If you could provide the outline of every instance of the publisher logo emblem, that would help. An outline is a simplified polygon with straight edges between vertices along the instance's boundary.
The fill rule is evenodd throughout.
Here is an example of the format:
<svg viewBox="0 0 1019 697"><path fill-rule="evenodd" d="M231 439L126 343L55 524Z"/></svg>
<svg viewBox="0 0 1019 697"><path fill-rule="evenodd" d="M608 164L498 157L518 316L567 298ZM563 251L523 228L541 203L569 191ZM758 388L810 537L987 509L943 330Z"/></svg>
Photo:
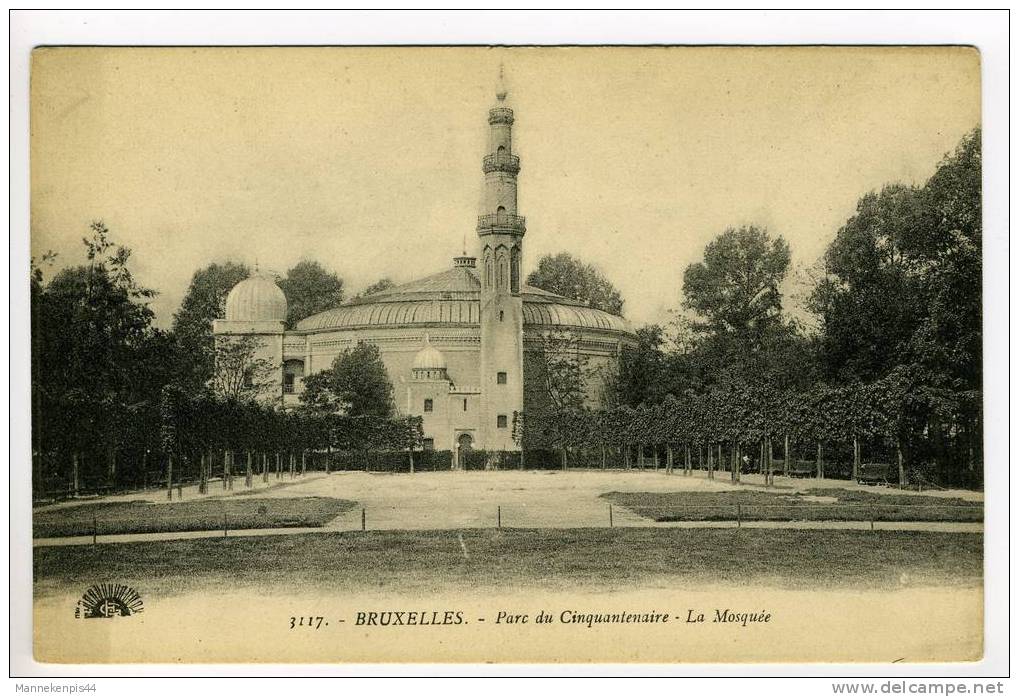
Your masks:
<svg viewBox="0 0 1019 697"><path fill-rule="evenodd" d="M106 618L130 616L143 611L143 603L139 594L131 587L121 584L102 583L94 585L87 589L76 605L75 618Z"/></svg>

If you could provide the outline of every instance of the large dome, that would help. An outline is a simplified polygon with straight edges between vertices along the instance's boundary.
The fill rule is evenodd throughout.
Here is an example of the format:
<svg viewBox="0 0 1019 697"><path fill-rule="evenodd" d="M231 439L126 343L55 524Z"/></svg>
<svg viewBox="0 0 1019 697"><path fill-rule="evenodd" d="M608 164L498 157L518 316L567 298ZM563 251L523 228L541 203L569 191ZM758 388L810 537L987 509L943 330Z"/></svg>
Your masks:
<svg viewBox="0 0 1019 697"><path fill-rule="evenodd" d="M307 332L378 327L412 326L431 327L480 325L480 280L474 268L459 262L455 268L369 296L355 299L335 308L309 317L298 323L297 330ZM520 294L523 300L523 321L525 329L535 328L591 329L633 333L629 322L621 317L528 285L522 285Z"/></svg>
<svg viewBox="0 0 1019 697"><path fill-rule="evenodd" d="M228 321L285 321L287 314L287 302L284 293L269 275L256 272L256 274L238 283L229 293L226 300L225 314Z"/></svg>

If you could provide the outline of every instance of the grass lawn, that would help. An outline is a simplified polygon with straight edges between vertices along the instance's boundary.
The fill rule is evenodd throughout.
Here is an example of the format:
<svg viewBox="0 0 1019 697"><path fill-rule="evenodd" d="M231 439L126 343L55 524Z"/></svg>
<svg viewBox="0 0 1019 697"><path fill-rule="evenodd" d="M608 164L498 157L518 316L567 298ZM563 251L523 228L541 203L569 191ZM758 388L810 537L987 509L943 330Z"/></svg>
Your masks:
<svg viewBox="0 0 1019 697"><path fill-rule="evenodd" d="M900 494L880 494L867 491L828 488L811 489L801 493L775 493L752 490L704 492L610 492L602 496L612 503L627 508L639 515L659 522L682 521L737 520L737 504L743 520L752 521L870 521L909 521L983 522L983 506L962 499Z"/></svg>
<svg viewBox="0 0 1019 697"><path fill-rule="evenodd" d="M156 594L252 589L314 588L326 591L429 592L459 588L527 588L561 589L639 587L712 587L722 584L808 588L898 588L907 585L982 584L982 536L977 534L894 531L615 528L548 530L539 529L392 531L343 532L34 548L35 593L42 595L76 590L84 584L110 578Z"/></svg>
<svg viewBox="0 0 1019 697"><path fill-rule="evenodd" d="M33 516L33 538L92 535L94 519L99 535L136 533L194 531L223 529L225 516L227 526L232 529L295 527L320 527L341 513L354 507L354 503L346 500L322 497L280 498L228 498L159 504L135 501L85 504L35 512Z"/></svg>

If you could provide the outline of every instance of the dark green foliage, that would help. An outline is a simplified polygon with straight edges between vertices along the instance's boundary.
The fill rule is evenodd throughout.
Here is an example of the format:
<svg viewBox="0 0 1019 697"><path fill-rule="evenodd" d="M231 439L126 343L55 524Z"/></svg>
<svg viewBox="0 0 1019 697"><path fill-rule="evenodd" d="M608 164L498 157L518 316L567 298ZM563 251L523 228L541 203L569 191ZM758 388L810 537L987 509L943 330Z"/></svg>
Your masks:
<svg viewBox="0 0 1019 697"><path fill-rule="evenodd" d="M366 287L363 291L353 298L356 299L377 294L391 289L396 287L396 284L390 279L388 277L384 277Z"/></svg>
<svg viewBox="0 0 1019 697"><path fill-rule="evenodd" d="M147 303L155 293L137 284L128 267L131 251L110 241L108 228L101 222L93 222L85 242L88 265L63 269L46 284L42 269L34 265L31 275L31 307L33 484L41 490L51 489L61 480L72 486L72 457L78 458L78 481L82 488L114 483L125 478L118 451L139 454L159 446L152 425L157 422L160 386L167 381L175 350L167 335L151 326L153 315ZM52 261L52 254L42 260Z"/></svg>
<svg viewBox="0 0 1019 697"><path fill-rule="evenodd" d="M980 133L978 129L965 138L954 153L943 161L934 176L922 187L889 186L861 198L856 213L841 229L826 253L826 276L815 289L811 302L823 321L821 353L826 372L835 380L870 380L887 374L898 366L915 365L928 373L931 382L962 391L981 388L981 274Z"/></svg>
<svg viewBox="0 0 1019 697"><path fill-rule="evenodd" d="M362 416L389 417L393 412L393 389L378 349L375 345L360 341L355 348L346 350L335 359L330 369L305 378L301 400L308 408L325 413L343 413L349 416Z"/></svg>
<svg viewBox="0 0 1019 697"><path fill-rule="evenodd" d="M565 252L554 255L544 255L539 259L537 268L528 275L526 284L566 297L580 301L592 307L618 315L622 315L624 302L620 293L597 268L584 262L570 254Z"/></svg>
<svg viewBox="0 0 1019 697"><path fill-rule="evenodd" d="M300 320L340 305L344 299L343 280L336 274L327 270L317 261L303 260L288 270L286 277L280 281L280 286L286 296L288 308L286 322L286 329L293 329Z"/></svg>
<svg viewBox="0 0 1019 697"><path fill-rule="evenodd" d="M703 318L695 326L702 331L714 334L734 334L739 341L755 344L761 340L761 334L770 326L778 322L781 309L781 296L778 288L788 270L790 255L788 244L781 238L771 239L765 230L752 226L729 228L706 246L703 262L690 265L684 273L683 288L686 306Z"/></svg>
<svg viewBox="0 0 1019 697"><path fill-rule="evenodd" d="M213 378L215 362L212 321L225 316L225 299L232 288L251 274L248 267L240 263L228 261L223 263L213 263L195 272L179 309L174 315L172 333L178 345L178 364L175 379L179 384L193 388L205 385Z"/></svg>

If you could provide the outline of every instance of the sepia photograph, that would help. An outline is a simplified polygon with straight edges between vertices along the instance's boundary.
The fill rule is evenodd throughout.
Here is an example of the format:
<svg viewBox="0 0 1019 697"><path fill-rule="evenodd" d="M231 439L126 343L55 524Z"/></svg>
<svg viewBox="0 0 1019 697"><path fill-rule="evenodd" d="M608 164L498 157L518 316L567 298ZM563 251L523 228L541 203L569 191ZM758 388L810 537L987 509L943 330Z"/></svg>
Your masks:
<svg viewBox="0 0 1019 697"><path fill-rule="evenodd" d="M981 54L973 46L42 46L30 56L30 461L10 463L31 485L31 652L39 664L971 664L985 657L985 408Z"/></svg>

